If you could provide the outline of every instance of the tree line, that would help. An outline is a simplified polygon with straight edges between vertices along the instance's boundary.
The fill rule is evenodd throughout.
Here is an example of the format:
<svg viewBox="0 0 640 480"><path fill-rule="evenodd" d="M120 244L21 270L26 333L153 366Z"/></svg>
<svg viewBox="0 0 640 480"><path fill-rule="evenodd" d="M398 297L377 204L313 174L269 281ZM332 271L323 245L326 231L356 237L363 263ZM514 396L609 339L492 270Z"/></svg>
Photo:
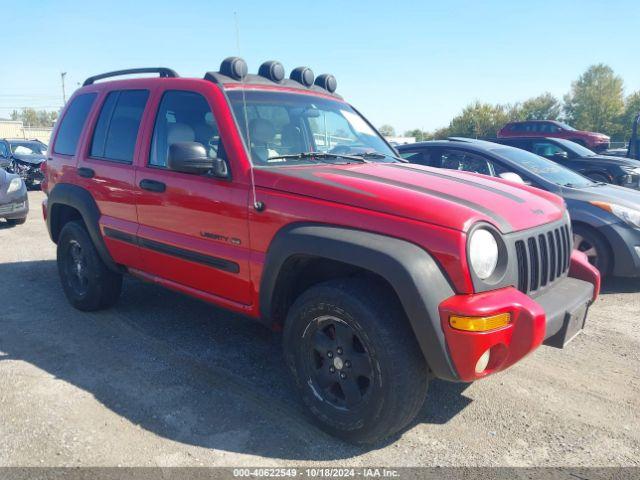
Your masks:
<svg viewBox="0 0 640 480"><path fill-rule="evenodd" d="M14 110L10 113L10 119L14 121L22 121L23 125L34 127L52 127L58 116L58 111L37 110L30 108L24 108L20 111Z"/></svg>
<svg viewBox="0 0 640 480"><path fill-rule="evenodd" d="M615 73L611 67L603 64L598 64L589 67L577 80L572 83L570 91L561 100L550 93L546 93L514 104L493 104L476 101L467 106L451 120L448 126L434 131L425 131L414 129L404 132L405 136L415 137L419 140L439 139L451 136L459 136L477 138L488 138L495 137L498 130L509 121L528 120L560 120L580 130L600 132L609 135L613 141L624 141L630 138L633 119L640 111L640 90L625 96L623 79ZM383 125L379 130L385 135L393 136L396 131L389 125Z"/></svg>

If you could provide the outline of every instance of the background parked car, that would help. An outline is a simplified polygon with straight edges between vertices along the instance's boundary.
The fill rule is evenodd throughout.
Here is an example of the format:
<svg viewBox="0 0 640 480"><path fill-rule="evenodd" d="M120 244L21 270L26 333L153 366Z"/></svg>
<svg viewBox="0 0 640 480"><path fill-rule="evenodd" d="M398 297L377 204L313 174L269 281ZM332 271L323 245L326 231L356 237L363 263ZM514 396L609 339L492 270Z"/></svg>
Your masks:
<svg viewBox="0 0 640 480"><path fill-rule="evenodd" d="M23 180L18 175L10 173L0 168L0 218L4 218L11 225L23 224L26 220L29 206L28 203L27 190Z"/></svg>
<svg viewBox="0 0 640 480"><path fill-rule="evenodd" d="M40 184L43 178L42 172L40 170L41 164L46 161L47 145L37 140L11 139L0 139L0 167L19 175L25 181L26 185L30 188Z"/></svg>
<svg viewBox="0 0 640 480"><path fill-rule="evenodd" d="M610 145L610 137L601 133L581 131L561 122L548 120L537 120L533 121L508 122L497 134L497 138L522 137L549 137L566 139L587 147L597 152L601 152L607 150Z"/></svg>
<svg viewBox="0 0 640 480"><path fill-rule="evenodd" d="M506 139L499 139L495 142L523 149L544 157L590 178L595 181L614 184L636 189L640 189L640 162L636 160L598 154L574 142L562 139L550 138L510 138Z"/></svg>
<svg viewBox="0 0 640 480"><path fill-rule="evenodd" d="M549 191L561 196L565 199L571 216L574 240L574 247L586 254L590 262L600 270L602 275L608 275L633 277L640 276L640 192L625 188L596 182L558 164L524 150L490 142L467 139L450 139L450 140L424 142L396 147L403 157L411 162L436 167L467 171L511 180L522 181L529 185Z"/></svg>

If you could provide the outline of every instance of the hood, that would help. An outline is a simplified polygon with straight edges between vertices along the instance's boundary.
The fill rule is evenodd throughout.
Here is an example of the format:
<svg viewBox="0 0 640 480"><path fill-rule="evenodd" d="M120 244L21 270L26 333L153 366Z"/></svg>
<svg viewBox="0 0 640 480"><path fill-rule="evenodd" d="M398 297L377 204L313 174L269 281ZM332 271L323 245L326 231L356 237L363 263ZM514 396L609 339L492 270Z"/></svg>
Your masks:
<svg viewBox="0 0 640 480"><path fill-rule="evenodd" d="M593 137L601 138L606 139L610 139L610 137L608 135L597 132L583 131L580 132L583 133Z"/></svg>
<svg viewBox="0 0 640 480"><path fill-rule="evenodd" d="M594 156L583 157L588 161L592 160L607 164L623 166L629 166L633 167L640 168L640 161L624 157L617 156L611 155L592 155Z"/></svg>
<svg viewBox="0 0 640 480"><path fill-rule="evenodd" d="M640 191L615 185L605 184L581 189L575 189L563 188L563 195L568 199L580 200L587 202L597 201L616 204L638 210L640 203Z"/></svg>
<svg viewBox="0 0 640 480"><path fill-rule="evenodd" d="M256 167L255 180L258 187L292 193L434 224L463 231L467 231L475 222L482 221L490 223L504 233L526 229L561 219L565 209L563 200L554 194L530 187L517 185L508 181L469 173L405 164L366 163L366 164L294 166L288 167Z"/></svg>
<svg viewBox="0 0 640 480"><path fill-rule="evenodd" d="M46 155L37 155L33 154L29 155L25 154L15 153L11 155L16 159L22 162L31 164L35 165L39 165L46 160Z"/></svg>

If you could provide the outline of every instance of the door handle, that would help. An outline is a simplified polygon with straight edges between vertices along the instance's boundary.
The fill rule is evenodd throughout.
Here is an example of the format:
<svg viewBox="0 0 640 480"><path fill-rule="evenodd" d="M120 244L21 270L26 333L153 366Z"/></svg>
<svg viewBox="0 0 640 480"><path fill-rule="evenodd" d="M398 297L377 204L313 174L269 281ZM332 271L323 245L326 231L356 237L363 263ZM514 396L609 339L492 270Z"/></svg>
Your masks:
<svg viewBox="0 0 640 480"><path fill-rule="evenodd" d="M85 167L81 167L77 169L78 175L84 178L92 178L95 176L95 172L93 169Z"/></svg>
<svg viewBox="0 0 640 480"><path fill-rule="evenodd" d="M148 179L142 179L139 184L140 188L144 189L149 191L163 193L166 189L166 184L162 182L157 181Z"/></svg>

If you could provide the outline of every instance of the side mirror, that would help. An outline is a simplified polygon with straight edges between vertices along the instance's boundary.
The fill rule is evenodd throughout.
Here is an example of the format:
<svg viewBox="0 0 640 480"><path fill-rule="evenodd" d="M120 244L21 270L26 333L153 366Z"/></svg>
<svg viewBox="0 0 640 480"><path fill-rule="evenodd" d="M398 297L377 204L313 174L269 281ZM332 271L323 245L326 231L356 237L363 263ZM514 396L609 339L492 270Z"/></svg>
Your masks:
<svg viewBox="0 0 640 480"><path fill-rule="evenodd" d="M561 151L560 151L553 154L553 158L559 160L564 160L568 159L568 155L567 152Z"/></svg>
<svg viewBox="0 0 640 480"><path fill-rule="evenodd" d="M500 179L501 178L510 181L514 183L522 184L526 184L524 180L519 174L512 172L507 172L499 174Z"/></svg>
<svg viewBox="0 0 640 480"><path fill-rule="evenodd" d="M209 173L217 177L228 178L228 168L226 163L223 159L215 158L209 158L205 148L201 143L195 142L178 142L170 145L167 161L167 168L174 171L193 174L204 174Z"/></svg>

